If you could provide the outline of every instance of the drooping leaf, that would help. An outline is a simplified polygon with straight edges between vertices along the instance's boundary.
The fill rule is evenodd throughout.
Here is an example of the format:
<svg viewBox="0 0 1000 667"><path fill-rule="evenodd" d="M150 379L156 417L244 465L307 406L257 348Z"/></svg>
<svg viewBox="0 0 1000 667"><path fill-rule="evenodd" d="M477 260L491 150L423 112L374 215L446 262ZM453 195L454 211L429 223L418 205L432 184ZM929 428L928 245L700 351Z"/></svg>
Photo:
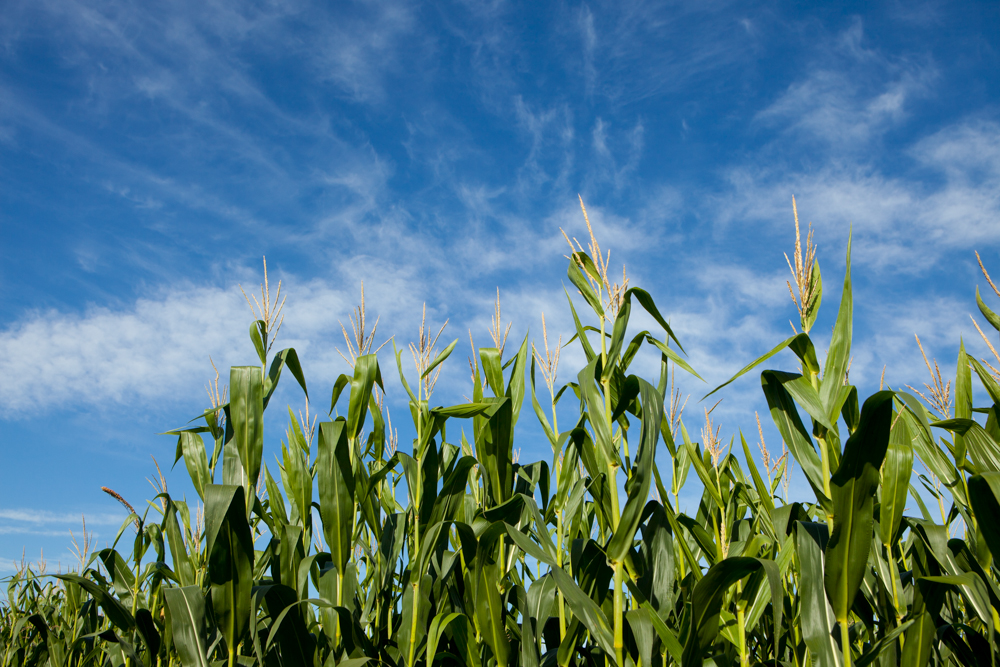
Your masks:
<svg viewBox="0 0 1000 667"><path fill-rule="evenodd" d="M775 347L743 368L728 380L715 388L703 397L702 401L733 382L740 377L783 350L796 343L805 346L805 341L809 341L808 335L804 333L800 333L788 338L780 343ZM812 348L811 341L808 348ZM812 354L813 358L815 358L815 353Z"/></svg>
<svg viewBox="0 0 1000 667"><path fill-rule="evenodd" d="M810 436L803 424L791 396L782 384L780 376L775 371L764 371L761 375L762 387L774 422L791 453L802 469L821 503L827 505L830 501L825 496L821 461Z"/></svg>
<svg viewBox="0 0 1000 667"><path fill-rule="evenodd" d="M178 447L183 453L186 467L196 491L204 502L204 490L207 485L212 483L212 477L210 471L204 442L199 434L188 432L181 432L178 441Z"/></svg>
<svg viewBox="0 0 1000 667"><path fill-rule="evenodd" d="M580 619L591 635L607 656L610 662L614 663L615 655L613 635L606 616L597 604L591 598L587 596L566 572L560 568L552 568L551 573L559 589L576 617Z"/></svg>
<svg viewBox="0 0 1000 667"><path fill-rule="evenodd" d="M129 610L103 587L91 580L77 574L56 574L55 577L64 581L71 582L78 585L91 595L105 613L109 621L116 627L124 632L130 632L135 626L135 621Z"/></svg>

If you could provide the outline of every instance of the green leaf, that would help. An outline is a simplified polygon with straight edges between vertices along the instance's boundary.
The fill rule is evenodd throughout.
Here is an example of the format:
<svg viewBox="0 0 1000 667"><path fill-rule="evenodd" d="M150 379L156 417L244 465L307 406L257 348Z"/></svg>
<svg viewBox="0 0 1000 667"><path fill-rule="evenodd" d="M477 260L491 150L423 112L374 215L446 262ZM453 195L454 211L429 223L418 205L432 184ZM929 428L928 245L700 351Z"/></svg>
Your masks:
<svg viewBox="0 0 1000 667"><path fill-rule="evenodd" d="M664 355L674 362L676 365L700 380L705 381L690 365L671 348L664 343L655 339L651 336L647 336L647 341L652 344Z"/></svg>
<svg viewBox="0 0 1000 667"><path fill-rule="evenodd" d="M976 468L976 472L1000 472L1000 447L983 427L970 418L956 418L948 420L933 422L932 426L948 429L955 434L956 450L959 446L958 441L962 439L963 459L966 451Z"/></svg>
<svg viewBox="0 0 1000 667"><path fill-rule="evenodd" d="M572 283L599 317L604 317L604 309L598 296L584 274L584 270L599 282L601 279L590 257L585 252L574 252L569 263L567 274Z"/></svg>
<svg viewBox="0 0 1000 667"><path fill-rule="evenodd" d="M956 369L955 392L955 402L954 415L956 419L972 420L972 401L971 372L967 354L964 347L964 342L960 340L960 346ZM959 469L963 468L967 450L964 434L956 432L954 440L954 462ZM996 467L991 467L990 470L1000 470ZM973 461L979 466L974 457Z"/></svg>
<svg viewBox="0 0 1000 667"><path fill-rule="evenodd" d="M492 651L498 665L507 665L510 653L510 645L506 632L506 627L500 594L497 586L500 579L497 565L487 565L482 567L475 573L477 589L475 603L475 611L483 638Z"/></svg>
<svg viewBox="0 0 1000 667"><path fill-rule="evenodd" d="M819 394L813 387L805 376L798 374L787 373L776 371L771 371L774 377L778 379L793 398L813 419L830 431L836 431L835 422L839 408L828 413L828 407L823 404Z"/></svg>
<svg viewBox="0 0 1000 667"><path fill-rule="evenodd" d="M526 335L518 351L513 360L513 366L511 370L507 387L505 394L511 400L512 406L512 424L516 426L524 399L525 391L525 373L528 356L528 337Z"/></svg>
<svg viewBox="0 0 1000 667"><path fill-rule="evenodd" d="M558 437L554 432L550 423L537 398L536 387L535 372L536 364L534 356L532 355L530 369L530 385L532 402L532 406L538 420L551 446L555 449L558 443Z"/></svg>
<svg viewBox="0 0 1000 667"><path fill-rule="evenodd" d="M897 396L906 404L907 409L903 414L903 419L907 422L908 430L912 438L912 444L916 454L920 459L942 482L955 496L957 501L964 506L968 504L964 490L964 486L957 470L951 460L936 442L932 433L925 409L916 397L906 392L897 392Z"/></svg>
<svg viewBox="0 0 1000 667"><path fill-rule="evenodd" d="M840 466L831 479L834 513L834 527L826 550L825 587L837 620L845 624L867 567L872 538L874 495L879 482L879 474L888 446L892 416L893 392L883 391L875 394L865 401L858 428L846 443Z"/></svg>
<svg viewBox="0 0 1000 667"><path fill-rule="evenodd" d="M662 327L668 336L677 345L681 352L685 351L669 325L658 310L651 296L643 289L637 287L633 287L626 291L625 299L630 299L633 295L647 313Z"/></svg>
<svg viewBox="0 0 1000 667"><path fill-rule="evenodd" d="M235 446L247 479L244 485L246 498L251 497L261 470L263 443L263 389L261 369L255 366L231 367L229 416L232 424ZM247 517L253 504L248 504Z"/></svg>
<svg viewBox="0 0 1000 667"><path fill-rule="evenodd" d="M986 305L981 298L979 290L977 285L976 290L976 298L977 304L981 312L987 320L996 330L1000 331L1000 317L990 309Z"/></svg>
<svg viewBox="0 0 1000 667"><path fill-rule="evenodd" d="M345 374L340 374L334 384L332 391L330 408L328 414L333 415L337 403L343 391L351 382L351 378Z"/></svg>
<svg viewBox="0 0 1000 667"><path fill-rule="evenodd" d="M856 387L845 385L843 389L846 393L841 409L841 413L848 428L849 433L853 433L857 428L860 418L860 409L858 401L858 393Z"/></svg>
<svg viewBox="0 0 1000 667"><path fill-rule="evenodd" d="M303 390L308 401L308 394L304 377L296 351L292 348L287 348L277 353L272 360L265 383L265 392L263 403L265 410L277 387L283 367L287 366Z"/></svg>
<svg viewBox="0 0 1000 667"><path fill-rule="evenodd" d="M818 667L836 667L840 664L839 649L832 635L832 630L836 621L823 585L824 562L822 546L819 542L817 533L826 532L826 526L819 523L810 526L798 520L795 524L796 550L799 564L798 577L798 585L801 590L801 601L800 622L802 635Z"/></svg>
<svg viewBox="0 0 1000 667"><path fill-rule="evenodd" d="M773 356L796 342L803 350L806 342L811 350L812 345L807 334L801 333L788 338L771 350L743 368L728 380L711 391L702 398L703 400L720 390ZM813 359L816 355L813 351Z"/></svg>
<svg viewBox="0 0 1000 667"><path fill-rule="evenodd" d="M194 567L187 552L177 518L177 511L175 503L168 497L164 515L162 531L166 533L173 562L173 570L182 586L190 586L196 583Z"/></svg>
<svg viewBox="0 0 1000 667"><path fill-rule="evenodd" d="M431 412L435 417L460 418L469 418L481 415L486 412L496 407L496 403L484 402L478 403L468 403L445 407L434 408Z"/></svg>
<svg viewBox="0 0 1000 667"><path fill-rule="evenodd" d="M903 648L901 653L900 664L909 666L920 667L930 664L937 629L932 616L928 611L912 614L913 625L905 632Z"/></svg>
<svg viewBox="0 0 1000 667"><path fill-rule="evenodd" d="M315 639L308 631L301 606L309 600L299 600L295 589L287 585L277 584L258 587L258 592L263 594L269 615L276 620L269 627L267 646L276 644L284 661L298 665L308 665L312 661Z"/></svg>
<svg viewBox="0 0 1000 667"><path fill-rule="evenodd" d="M499 398L483 399L492 403L486 426L477 442L478 456L482 474L485 479L487 490L494 505L501 505L510 499L513 489L513 472L512 449L513 443L512 418L512 405L509 398Z"/></svg>
<svg viewBox="0 0 1000 667"><path fill-rule="evenodd" d="M882 473L882 496L880 522L881 540L888 548L893 544L898 533L905 507L910 478L913 466L913 452L912 441L906 421L900 414L895 420L891 428L888 448Z"/></svg>
<svg viewBox="0 0 1000 667"><path fill-rule="evenodd" d="M761 375L762 386L773 420L792 455L799 464L822 505L830 502L823 493L824 483L820 458L816 451L811 438L802 423L793 399L781 381L781 376L775 371L764 371Z"/></svg>
<svg viewBox="0 0 1000 667"><path fill-rule="evenodd" d="M615 563L623 562L626 554L631 552L633 539L639 526L642 511L648 499L651 481L654 456L659 434L660 423L663 416L663 403L657 389L644 380L639 379L642 410L642 427L639 446L631 475L625 485L627 499L621 515L620 521L607 547L608 558Z"/></svg>
<svg viewBox="0 0 1000 667"><path fill-rule="evenodd" d="M848 243L843 291L839 309L824 367L823 377L819 393L827 414L831 414L833 407L843 385L851 354L853 323L853 305L851 275L851 239Z"/></svg>
<svg viewBox="0 0 1000 667"><path fill-rule="evenodd" d="M152 618L151 612L147 609L137 609L135 618L138 632L150 655L154 655L158 654L162 643L160 635Z"/></svg>
<svg viewBox="0 0 1000 667"><path fill-rule="evenodd" d="M450 355L454 349L459 339L455 339L440 353L437 356L425 370L421 375L421 379L425 378L430 373L439 365L445 361Z"/></svg>
<svg viewBox="0 0 1000 667"><path fill-rule="evenodd" d="M761 477L753 458L754 458L741 431L740 436L746 462L758 496L758 501L766 514L768 522L771 526L770 530L773 530L773 519L775 511L774 501L771 491Z"/></svg>
<svg viewBox="0 0 1000 667"><path fill-rule="evenodd" d="M491 347L484 347L479 349L479 353L483 371L485 377L488 385L495 396L503 396L503 367L499 349Z"/></svg>
<svg viewBox="0 0 1000 667"><path fill-rule="evenodd" d="M981 473L969 478L968 483L969 499L977 522L987 544L995 559L1000 559L1000 472L991 471Z"/></svg>
<svg viewBox="0 0 1000 667"><path fill-rule="evenodd" d="M608 424L608 417L606 413L604 399L596 380L597 368L600 363L600 357L596 357L578 374L578 380L583 399L587 407L588 417L594 432L596 448L598 455L597 464L601 472L605 472L615 459L611 428Z"/></svg>
<svg viewBox="0 0 1000 667"><path fill-rule="evenodd" d="M124 632L130 632L135 626L135 621L127 608L102 587L90 580L76 574L55 574L55 578L74 583L78 585L91 595L104 612L110 622Z"/></svg>
<svg viewBox="0 0 1000 667"><path fill-rule="evenodd" d="M363 428L373 388L380 373L378 362L375 354L368 354L357 357L354 368L354 374L351 383L347 422L347 435L350 440L356 439L360 434Z"/></svg>
<svg viewBox="0 0 1000 667"><path fill-rule="evenodd" d="M208 562L208 577L214 618L228 646L233 649L238 645L247 629L251 613L251 595L253 584L254 549L250 526L246 517L244 490L242 486L209 485L206 489L205 522Z"/></svg>
<svg viewBox="0 0 1000 667"><path fill-rule="evenodd" d="M650 612L648 617L657 633L660 638L661 642L675 662L679 664L683 659L683 649L676 635L670 630L659 616L651 607L649 602L642 602L640 606Z"/></svg>
<svg viewBox="0 0 1000 667"><path fill-rule="evenodd" d="M992 613L988 599L988 592L984 582L975 574L968 571L956 574L924 576L918 578L922 581L927 581L956 588L967 601L968 607L974 610L982 623L986 625L992 622Z"/></svg>
<svg viewBox="0 0 1000 667"><path fill-rule="evenodd" d="M435 664L435 657L437 654L437 647L440 636L451 622L464 616L464 614L456 612L437 614L432 621L429 629L426 647L426 664L431 665Z"/></svg>
<svg viewBox="0 0 1000 667"><path fill-rule="evenodd" d="M610 380L618 367L618 363L629 319L631 306L630 299L626 298L622 301L612 329L611 341L607 351L607 358L608 362L604 368L602 374L602 382L606 382Z"/></svg>
<svg viewBox="0 0 1000 667"><path fill-rule="evenodd" d="M719 619L723 598L728 589L738 581L761 568L761 563L755 558L734 557L723 560L712 566L695 587L691 599L691 623L684 649L682 665L686 667L701 667L704 651L714 642L719 630Z"/></svg>
<svg viewBox="0 0 1000 667"><path fill-rule="evenodd" d="M324 533L334 563L341 573L349 560L353 548L351 533L354 523L354 502L355 483L346 431L347 421L342 417L332 422L323 422L319 424L318 437L317 470L320 510Z"/></svg>
<svg viewBox="0 0 1000 667"><path fill-rule="evenodd" d="M407 381L403 370L401 356L401 351L396 348L394 337L392 340L394 353L396 359L397 367L401 382L410 399L413 404L418 404L417 397L413 393Z"/></svg>
<svg viewBox="0 0 1000 667"><path fill-rule="evenodd" d="M181 432L178 441L178 447L183 453L186 467L196 491L204 502L204 488L213 481L209 469L205 443L200 435L192 432Z"/></svg>
<svg viewBox="0 0 1000 667"><path fill-rule="evenodd" d="M568 291L564 289L573 318L576 332L574 337L580 340L581 345L583 348L588 362L595 358L596 354L592 346L586 336L585 330L576 311ZM572 339L565 344L568 345Z"/></svg>
<svg viewBox="0 0 1000 667"><path fill-rule="evenodd" d="M576 617L580 619L591 635L606 655L611 664L615 664L615 653L613 635L607 618L596 603L581 590L569 575L561 568L553 568L551 572L556 584Z"/></svg>
<svg viewBox="0 0 1000 667"><path fill-rule="evenodd" d="M875 662L885 653L892 648L898 637L909 629L913 624L914 620L907 620L894 628L883 636L872 643L870 648L859 658L854 663L855 667L864 667ZM905 662L901 664L912 664Z"/></svg>
<svg viewBox="0 0 1000 667"><path fill-rule="evenodd" d="M808 304L807 308L801 319L801 323L805 331L810 330L815 322L822 300L822 282L818 258L814 262L811 276L813 283L813 292L814 296L811 304Z"/></svg>
<svg viewBox="0 0 1000 667"><path fill-rule="evenodd" d="M974 358L969 357L968 360L983 384L990 396L994 404L1000 404L1000 384L982 364Z"/></svg>
<svg viewBox="0 0 1000 667"><path fill-rule="evenodd" d="M104 565L110 576L114 587L115 593L120 600L130 599L135 589L135 577L122 557L115 549L107 548L98 552L98 556Z"/></svg>
<svg viewBox="0 0 1000 667"><path fill-rule="evenodd" d="M656 636L654 630L652 618L655 614L644 608L626 610L625 615L638 649L638 665L653 665L653 647Z"/></svg>
<svg viewBox="0 0 1000 667"><path fill-rule="evenodd" d="M266 333L267 325L265 321L261 320L257 320L251 323L249 330L250 337L262 365L266 363L266 351L262 332Z"/></svg>
<svg viewBox="0 0 1000 667"><path fill-rule="evenodd" d="M430 517L429 523L437 523L443 521L461 520L464 516L464 509L465 493L470 471L478 462L474 456L462 456L443 480L441 489L434 502Z"/></svg>
<svg viewBox="0 0 1000 667"><path fill-rule="evenodd" d="M209 667L206 642L207 630L204 598L199 586L186 586L179 588L163 588L163 595L169 615L172 639L183 667Z"/></svg>
<svg viewBox="0 0 1000 667"><path fill-rule="evenodd" d="M522 634L521 647L521 667L537 667L539 663L539 655L541 648L542 633L546 623L550 616L554 606L557 588L553 576L545 575L533 582L526 593L526 607L522 612L522 619L521 630Z"/></svg>

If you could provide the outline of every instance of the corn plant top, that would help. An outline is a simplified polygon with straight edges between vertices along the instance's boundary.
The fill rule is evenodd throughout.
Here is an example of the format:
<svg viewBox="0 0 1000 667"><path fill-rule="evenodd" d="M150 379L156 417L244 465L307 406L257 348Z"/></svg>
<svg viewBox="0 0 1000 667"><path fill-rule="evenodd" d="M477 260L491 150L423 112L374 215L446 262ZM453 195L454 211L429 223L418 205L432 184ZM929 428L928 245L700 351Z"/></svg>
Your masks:
<svg viewBox="0 0 1000 667"><path fill-rule="evenodd" d="M172 432L198 496L195 506L162 492L140 514L119 497L129 513L112 547L85 555L79 571L48 576L26 567L8 581L8 600L0 609L0 666L204 666L213 665L537 667L663 665L996 665L1000 591L994 555L1000 547L1000 372L960 351L953 395L937 373L930 397L888 388L863 399L849 382L853 314L850 249L831 344L821 359L809 335L822 299L822 280L810 238L796 244L790 286L802 330L735 374L758 373L769 410L787 450L773 457L761 441L762 467L742 434L725 443L706 408L700 441L688 433L672 374L697 372L648 291L611 279L607 259L592 234L587 248L573 241L567 276L578 293L567 297L585 363L562 387L556 383L561 343L510 345L496 317L493 347L481 347L471 362L473 393L468 403L438 407L432 399L438 372L455 349L423 327L411 350L417 374L408 373L398 348L383 367L359 308L349 356L353 373L338 377L323 421L289 413L278 469L263 465L264 420L282 373L310 391L295 349L270 352L280 321L280 303L265 290L249 332L260 363L230 369L228 390L215 391L197 425ZM416 438L401 448L382 402L387 381L398 381L407 394ZM516 433L521 418L537 419L553 451L550 459L522 463ZM779 491L795 460L813 495L790 503ZM655 350L661 360L659 377L642 378L629 370L643 345ZM704 491L693 515L680 511L679 494L692 481ZM799 369L777 371L764 364L786 348L797 357ZM633 307L643 310L658 326L654 332L629 329ZM973 375L993 404L973 407ZM1000 332L1000 318L976 295L983 316ZM935 482L913 471L919 460ZM934 496L940 516L925 506Z"/></svg>

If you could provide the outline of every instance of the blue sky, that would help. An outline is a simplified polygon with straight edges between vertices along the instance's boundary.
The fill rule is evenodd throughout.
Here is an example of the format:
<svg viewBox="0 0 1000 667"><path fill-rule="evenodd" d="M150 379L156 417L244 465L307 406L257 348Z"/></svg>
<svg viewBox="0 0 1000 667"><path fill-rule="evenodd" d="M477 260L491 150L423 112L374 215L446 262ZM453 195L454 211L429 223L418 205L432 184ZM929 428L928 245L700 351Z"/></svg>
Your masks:
<svg viewBox="0 0 1000 667"><path fill-rule="evenodd" d="M98 487L112 486L135 504L150 496L151 453L167 468L175 443L158 432L180 424L204 407L210 354L220 367L253 362L246 331L251 315L238 288L258 285L262 254L288 297L280 344L297 347L318 406L345 365L334 349L364 280L369 313L402 344L414 338L424 302L431 323L451 322L444 337L485 341L496 287L516 337L539 334L542 310L553 335L569 333L561 227L579 237L585 230L576 195L585 199L599 238L667 313L697 369L715 384L786 336L792 316L783 253L793 247L791 197L796 195L802 222L813 221L827 293L814 338L825 345L839 296L848 231L853 224L856 320L852 378L866 393L876 388L884 364L889 385L918 384L927 379L913 333L952 375L960 336L978 356L987 353L969 319L980 278L973 249L1000 275L1000 6L995 2L780 3L232 2L6 1L0 22L0 570L22 554L67 562L68 532L85 512L101 543L112 538L122 515ZM765 407L751 376L727 389L717 413L726 434L753 428L753 411ZM441 403L469 393L462 346L438 385ZM538 433L525 425L522 461L546 455ZM706 385L686 381L693 432ZM176 493L189 491L181 466L167 477ZM575 376L578 353L563 355L562 380ZM267 448L273 453L284 424L274 413ZM393 385L388 398L403 422L402 392ZM302 395L287 387L282 401L301 408Z"/></svg>

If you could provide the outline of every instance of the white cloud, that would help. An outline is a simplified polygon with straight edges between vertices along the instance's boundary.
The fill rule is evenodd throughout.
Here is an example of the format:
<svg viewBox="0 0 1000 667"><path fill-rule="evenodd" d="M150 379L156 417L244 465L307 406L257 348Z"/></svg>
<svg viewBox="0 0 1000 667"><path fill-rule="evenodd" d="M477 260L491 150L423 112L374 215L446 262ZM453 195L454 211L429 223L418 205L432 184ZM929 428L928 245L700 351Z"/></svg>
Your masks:
<svg viewBox="0 0 1000 667"><path fill-rule="evenodd" d="M190 373L204 374L205 354L222 355L221 363L228 361L226 349L236 347L231 322L247 320L239 305L239 292L194 287L157 300L141 299L125 312L102 308L92 309L81 315L47 312L33 314L7 330L0 345L4 357L0 364L0 372L6 379L0 391L0 403L6 411L20 411L61 404L98 404L108 400L122 403L135 400L147 401L167 395L189 383Z"/></svg>
<svg viewBox="0 0 1000 667"><path fill-rule="evenodd" d="M403 3L393 2L361 3L362 11L372 9L371 13L360 18L340 16L323 21L323 36L313 46L318 48L318 63L320 67L320 78L333 81L353 99L360 102L377 103L382 102L386 94L384 78L387 72L401 66L400 59L404 52L400 47L402 40L416 28L412 9ZM408 42L408 58L414 58L415 43Z"/></svg>
<svg viewBox="0 0 1000 667"><path fill-rule="evenodd" d="M806 76L792 83L775 101L755 115L756 122L779 130L782 145L786 146L790 140L809 143L819 141L826 152L836 155L866 150L887 131L897 126L906 119L918 100L928 95L937 74L934 67L925 63L890 57L877 50L867 46L861 20L856 21L830 43L821 42L813 47Z"/></svg>
<svg viewBox="0 0 1000 667"><path fill-rule="evenodd" d="M889 56L866 46L860 22L856 22L830 46L821 45L809 69L754 118L756 123L777 131L754 155L724 170L725 189L714 201L715 222L723 229L730 225L774 231L789 228L791 195L796 195L802 220L815 222L822 263L826 248L842 248L849 228L854 228L854 259L878 270L913 275L925 272L954 250L1000 244L1000 124L971 116L952 120L942 126L916 130L907 125L911 115L919 112L921 99L933 95L938 76L935 66Z"/></svg>
<svg viewBox="0 0 1000 667"><path fill-rule="evenodd" d="M1000 243L1000 124L970 120L949 126L915 143L908 152L914 163L907 176L890 175L863 163L835 163L812 170L796 171L785 168L756 169L742 166L733 168L728 175L731 191L717 201L720 224L767 224L772 228L787 228L791 194L796 196L802 221L815 220L819 244L842 246L849 227L853 225L856 259L876 267L902 273L925 271L947 251Z"/></svg>
<svg viewBox="0 0 1000 667"><path fill-rule="evenodd" d="M904 118L907 101L925 89L925 75L907 75L889 84L872 96L865 95L851 73L839 70L826 70L813 73L806 79L794 84L773 104L757 114L756 121L773 126L782 126L784 133L794 133L823 141L828 149L842 151L848 148L863 148L869 145L871 140Z"/></svg>
<svg viewBox="0 0 1000 667"><path fill-rule="evenodd" d="M0 520L11 521L37 526L59 524L80 524L82 513L59 513L29 508L0 508ZM120 515L104 513L92 513L87 520L91 525L120 525L125 515Z"/></svg>

